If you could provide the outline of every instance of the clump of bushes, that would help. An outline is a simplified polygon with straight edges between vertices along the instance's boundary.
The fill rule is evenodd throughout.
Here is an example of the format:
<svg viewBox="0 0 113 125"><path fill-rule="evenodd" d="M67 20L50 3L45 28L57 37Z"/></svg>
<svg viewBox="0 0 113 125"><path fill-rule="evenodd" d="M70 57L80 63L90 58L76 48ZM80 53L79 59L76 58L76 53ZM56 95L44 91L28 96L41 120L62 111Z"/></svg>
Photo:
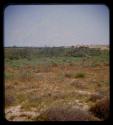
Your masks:
<svg viewBox="0 0 113 125"><path fill-rule="evenodd" d="M100 49L96 48L91 48L83 46L79 46L81 47L77 47L72 49L65 54L68 56L81 57L86 57L93 56L97 56L101 54L101 53Z"/></svg>
<svg viewBox="0 0 113 125"><path fill-rule="evenodd" d="M104 98L96 102L90 109L91 112L97 117L103 120L104 120L108 119L109 115L109 98L108 97L104 97Z"/></svg>
<svg viewBox="0 0 113 125"><path fill-rule="evenodd" d="M36 120L41 121L98 121L99 119L95 117L89 112L76 108L76 109L65 108L61 106L62 107L58 107L59 106L55 107L52 107L47 110L44 112L39 116L38 116Z"/></svg>
<svg viewBox="0 0 113 125"><path fill-rule="evenodd" d="M79 72L78 73L74 74L76 73L65 73L65 77L70 78L84 78L85 77L85 73Z"/></svg>
<svg viewBox="0 0 113 125"><path fill-rule="evenodd" d="M10 48L5 50L5 57L11 60L22 59L23 58L30 59L31 57L31 52L29 48L17 48L13 47L15 48Z"/></svg>
<svg viewBox="0 0 113 125"><path fill-rule="evenodd" d="M25 58L29 60L33 59L31 58L43 57L41 56L46 57L56 57L61 56L59 57L66 56L82 57L84 57L97 56L101 54L101 53L100 49L95 48L91 48L83 46L79 47L75 47L77 48L70 47L68 48L62 47L40 47L42 48L36 47L38 48L30 47L11 47L5 48L5 58L10 59L8 60L13 60ZM64 62L67 60L63 60Z"/></svg>
<svg viewBox="0 0 113 125"><path fill-rule="evenodd" d="M81 72L79 74L78 72L75 76L75 78L84 78L85 76L85 74Z"/></svg>

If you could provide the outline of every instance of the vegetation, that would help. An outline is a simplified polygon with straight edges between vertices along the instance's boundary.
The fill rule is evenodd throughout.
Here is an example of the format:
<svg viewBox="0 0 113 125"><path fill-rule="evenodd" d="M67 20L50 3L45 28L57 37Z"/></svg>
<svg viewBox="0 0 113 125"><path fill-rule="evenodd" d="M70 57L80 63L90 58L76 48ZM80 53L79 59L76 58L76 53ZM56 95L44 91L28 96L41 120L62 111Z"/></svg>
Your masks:
<svg viewBox="0 0 113 125"><path fill-rule="evenodd" d="M69 109L66 107L54 107L56 106L52 107L47 110L39 116L38 116L36 120L41 121L99 121L99 119L95 117L91 114L90 113L76 108L74 109Z"/></svg>
<svg viewBox="0 0 113 125"><path fill-rule="evenodd" d="M109 50L103 50L95 48L86 47L82 47L67 47L69 48L61 47L44 47L40 48L26 47L14 47L4 48L5 60L5 70L4 74L5 78L5 113L8 120L13 120L20 121L18 120L28 121L32 121L37 120L42 121L46 120L59 121L80 121L105 120L107 116L103 115L109 112L107 107L108 103L102 100L101 104L102 109L99 108L99 103L97 106L97 102L106 96L110 97L109 96Z"/></svg>
<svg viewBox="0 0 113 125"><path fill-rule="evenodd" d="M71 50L67 53L65 54L69 56L80 57L86 57L89 56L87 57L92 56L97 56L101 54L101 53L100 49L96 48L92 48L81 46L83 47L78 47Z"/></svg>
<svg viewBox="0 0 113 125"><path fill-rule="evenodd" d="M90 110L93 114L101 119L106 120L109 118L109 107L110 109L109 102L109 98L107 97L104 98L98 101L94 104L95 105L91 107Z"/></svg>
<svg viewBox="0 0 113 125"><path fill-rule="evenodd" d="M43 57L41 56L48 57L57 57L61 56L60 57L64 56L81 57L98 56L102 54L100 50L101 49L96 48L92 48L81 46L83 47L78 47L74 48L72 47L68 48L62 47L45 47L41 48L37 47L38 48L27 47L23 48L25 47L21 48L23 47L15 47L11 48L13 47L7 48L5 50L5 57L8 59L21 59L23 58L30 59L34 57ZM106 52L104 51L103 51L104 53Z"/></svg>
<svg viewBox="0 0 113 125"><path fill-rule="evenodd" d="M67 73L69 72L65 73L65 77L70 78L84 78L85 77L85 73L80 72L76 73Z"/></svg>
<svg viewBox="0 0 113 125"><path fill-rule="evenodd" d="M81 73L77 73L75 77L76 78L84 78L85 76L85 74L80 72Z"/></svg>

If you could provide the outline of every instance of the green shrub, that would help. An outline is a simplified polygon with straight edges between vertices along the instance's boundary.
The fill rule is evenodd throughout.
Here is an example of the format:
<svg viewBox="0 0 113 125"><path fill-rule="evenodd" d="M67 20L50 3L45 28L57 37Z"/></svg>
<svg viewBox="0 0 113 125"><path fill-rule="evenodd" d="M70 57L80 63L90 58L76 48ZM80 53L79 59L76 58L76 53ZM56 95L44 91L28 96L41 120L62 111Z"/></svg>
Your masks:
<svg viewBox="0 0 113 125"><path fill-rule="evenodd" d="M9 79L10 80L14 78L14 74L6 72L5 75L5 79Z"/></svg>
<svg viewBox="0 0 113 125"><path fill-rule="evenodd" d="M75 78L84 78L85 76L85 74L83 73L77 73L75 76Z"/></svg>
<svg viewBox="0 0 113 125"><path fill-rule="evenodd" d="M95 48L91 48L83 46L79 47L77 47L70 50L65 54L68 56L81 57L93 56L97 56L101 54L101 53L100 49Z"/></svg>
<svg viewBox="0 0 113 125"><path fill-rule="evenodd" d="M101 50L100 52L100 49L95 48L91 48L83 46L79 47L75 47L77 48L71 47L67 48L63 47L39 47L41 48L37 47L38 48L30 47L13 47L5 48L5 58L7 58L11 60L20 59L25 58L29 60L32 58L43 57L59 57L57 56L62 57L66 56L81 57L97 56L99 56L101 53L101 55L106 56L104 55L108 55L108 53L104 54L106 52L103 52L103 55ZM65 62L66 60L64 59L63 61Z"/></svg>
<svg viewBox="0 0 113 125"><path fill-rule="evenodd" d="M70 78L84 78L85 76L85 74L81 72L79 73L74 74L76 73L65 73L65 77Z"/></svg>

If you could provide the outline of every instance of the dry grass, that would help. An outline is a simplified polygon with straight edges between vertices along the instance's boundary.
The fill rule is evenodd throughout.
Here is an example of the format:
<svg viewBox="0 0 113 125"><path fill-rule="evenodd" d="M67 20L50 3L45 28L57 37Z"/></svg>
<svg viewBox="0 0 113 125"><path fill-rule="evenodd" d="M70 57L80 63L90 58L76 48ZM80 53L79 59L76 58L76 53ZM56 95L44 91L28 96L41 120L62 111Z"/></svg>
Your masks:
<svg viewBox="0 0 113 125"><path fill-rule="evenodd" d="M14 104L15 100L15 98L11 95L5 95L5 104L6 106L10 106Z"/></svg>
<svg viewBox="0 0 113 125"><path fill-rule="evenodd" d="M102 99L104 96L102 94L96 93L95 94L91 94L90 99L89 97L89 101L96 102L98 100Z"/></svg>
<svg viewBox="0 0 113 125"><path fill-rule="evenodd" d="M48 108L57 101L59 104L62 100L62 102L67 104L68 105L66 102L72 103L72 106L74 101L79 100L81 106L81 103L86 103L90 108L90 102L94 104L96 100L101 99L100 95L92 95L92 92L98 92L102 90L105 96L107 94L109 90L105 88L109 88L109 84L108 84L104 81L109 81L109 68L108 66L104 66L100 67L99 66L93 67L87 67L72 65L59 65L54 64L52 65L45 65L28 66L17 68L12 67L8 66L4 69L6 73L13 74L8 76L5 80L5 93L7 94L5 100L5 105L7 109L9 106L18 105L22 105L24 111L25 109L30 110L34 107L37 108L37 112L39 112L44 109L49 109L45 112L44 116L42 114L40 118L36 117L34 120L48 119L48 117L44 118L43 117L45 117L46 112L49 112L50 116L49 117L50 120L55 120L54 118L56 117L56 120L86 120L93 120L94 117L90 118L89 113L85 113L88 111L82 111L78 109L77 108L74 112L73 110L68 111L67 109L61 109L62 105L54 109ZM102 81L100 86L98 86L98 82ZM63 111L66 115L64 118ZM55 111L58 110L58 112ZM76 102L75 105L76 107ZM60 114L62 115L57 115Z"/></svg>
<svg viewBox="0 0 113 125"><path fill-rule="evenodd" d="M51 107L40 115L41 116L38 116L36 120L41 121L98 121L99 119L95 117L91 114L88 112L77 108L73 109L69 107L65 107L59 106L61 107L55 106L53 107Z"/></svg>

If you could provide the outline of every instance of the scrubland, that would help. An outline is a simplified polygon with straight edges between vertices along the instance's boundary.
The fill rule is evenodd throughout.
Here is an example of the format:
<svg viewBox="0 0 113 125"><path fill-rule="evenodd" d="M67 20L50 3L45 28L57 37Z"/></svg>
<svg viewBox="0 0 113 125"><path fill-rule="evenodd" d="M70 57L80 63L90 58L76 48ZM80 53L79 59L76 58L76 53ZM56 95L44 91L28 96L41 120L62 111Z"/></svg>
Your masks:
<svg viewBox="0 0 113 125"><path fill-rule="evenodd" d="M5 83L4 82L5 88L5 118L10 121L99 121L106 120L109 116L110 86L109 63L109 49L105 50L97 48L81 47L76 48L72 47L67 48L61 47L56 47L48 48L50 47L38 48L22 48L13 47L9 48L4 48L5 58L5 69L4 73Z"/></svg>

